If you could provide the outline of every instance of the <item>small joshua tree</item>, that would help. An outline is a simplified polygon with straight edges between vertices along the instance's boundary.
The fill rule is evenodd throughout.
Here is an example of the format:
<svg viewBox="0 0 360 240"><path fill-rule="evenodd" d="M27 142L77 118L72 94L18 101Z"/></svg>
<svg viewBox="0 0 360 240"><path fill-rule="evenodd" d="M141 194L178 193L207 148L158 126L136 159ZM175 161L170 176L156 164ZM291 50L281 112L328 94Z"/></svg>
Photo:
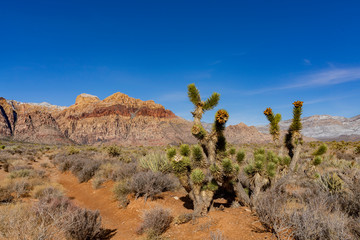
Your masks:
<svg viewBox="0 0 360 240"><path fill-rule="evenodd" d="M285 137L285 143L289 153L290 158L291 156L290 171L294 171L300 155L301 147L303 141L302 136L300 132L302 128L301 118L303 102L301 101L296 101L292 104L294 105L293 110L293 117L292 122Z"/></svg>
<svg viewBox="0 0 360 240"><path fill-rule="evenodd" d="M277 113L275 116L271 109L269 106L264 112L264 114L267 118L270 123L269 127L269 131L272 136L274 144L276 145L276 147L280 148L279 153L280 157L282 155L283 149L282 145L280 141L280 130L279 123L281 120L281 114Z"/></svg>
<svg viewBox="0 0 360 240"><path fill-rule="evenodd" d="M188 147L181 147L180 152L181 156L177 155L173 148L169 149L168 156L170 159L175 173L178 177L182 185L188 193L193 202L195 216L206 215L213 200L214 196L217 192L225 193L231 199L235 198L235 192L239 192L238 188L234 186L236 183L239 170L239 165L226 157L226 141L224 135L225 125L229 117L229 115L226 110L222 109L216 112L212 130L209 132L204 128L201 122L202 117L205 111L213 109L218 103L221 96L217 93L213 93L206 101L202 101L198 90L193 83L188 86L188 95L195 108L192 114L194 118L194 123L191 130L192 134L198 141L199 145L192 148L192 154L184 154L183 149ZM240 189L241 193L245 193L244 189Z"/></svg>

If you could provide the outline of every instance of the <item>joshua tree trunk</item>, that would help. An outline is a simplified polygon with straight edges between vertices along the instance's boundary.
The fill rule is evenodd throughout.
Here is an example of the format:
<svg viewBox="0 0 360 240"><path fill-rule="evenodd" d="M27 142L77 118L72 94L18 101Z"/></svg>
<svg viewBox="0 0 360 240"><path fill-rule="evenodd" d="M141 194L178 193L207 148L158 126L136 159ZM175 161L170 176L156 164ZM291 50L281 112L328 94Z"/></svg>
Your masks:
<svg viewBox="0 0 360 240"><path fill-rule="evenodd" d="M257 172L254 176L254 186L253 191L251 197L251 201L254 203L256 201L257 197L261 191L261 190L265 185L269 183L269 181L268 179L263 177L258 173Z"/></svg>
<svg viewBox="0 0 360 240"><path fill-rule="evenodd" d="M244 206L250 206L251 204L251 202L248 193L247 194L241 182L237 182L234 186L234 190L236 194L236 196L240 204Z"/></svg>
<svg viewBox="0 0 360 240"><path fill-rule="evenodd" d="M295 151L293 156L289 167L292 173L295 169L300 156L301 149L301 145L299 144L298 143L295 147Z"/></svg>
<svg viewBox="0 0 360 240"><path fill-rule="evenodd" d="M202 190L201 191L201 186L197 185L193 185L193 189L192 190L189 194L190 198L193 200L194 210L194 216L205 216L207 213L210 206L211 205L214 193L212 191Z"/></svg>

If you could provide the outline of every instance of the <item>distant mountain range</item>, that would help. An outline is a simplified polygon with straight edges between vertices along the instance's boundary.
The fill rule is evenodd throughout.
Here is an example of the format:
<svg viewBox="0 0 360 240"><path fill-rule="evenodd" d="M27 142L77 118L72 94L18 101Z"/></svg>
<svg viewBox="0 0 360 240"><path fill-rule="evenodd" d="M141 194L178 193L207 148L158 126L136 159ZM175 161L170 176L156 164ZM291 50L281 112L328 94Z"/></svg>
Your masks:
<svg viewBox="0 0 360 240"><path fill-rule="evenodd" d="M337 116L323 115L315 115L308 117L302 118L302 123L303 127L302 134L305 136L317 139L323 141L334 141L332 140L341 141L360 141L360 115L350 118L341 117ZM288 129L292 120L280 121L280 128L285 131ZM259 126L255 127L261 132L264 133L268 133L268 126Z"/></svg>

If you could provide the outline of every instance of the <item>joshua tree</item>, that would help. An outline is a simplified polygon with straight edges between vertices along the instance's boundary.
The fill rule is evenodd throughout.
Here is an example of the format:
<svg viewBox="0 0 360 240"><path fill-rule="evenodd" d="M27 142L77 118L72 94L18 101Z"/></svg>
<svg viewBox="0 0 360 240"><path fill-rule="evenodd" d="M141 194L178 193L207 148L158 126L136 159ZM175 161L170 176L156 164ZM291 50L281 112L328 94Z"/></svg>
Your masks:
<svg viewBox="0 0 360 240"><path fill-rule="evenodd" d="M282 156L283 150L282 143L281 145L280 138L280 130L279 123L281 120L281 114L277 113L278 114L274 115L271 108L269 106L264 112L264 114L267 118L270 123L269 127L269 131L272 136L274 144L280 149L279 151L279 155Z"/></svg>
<svg viewBox="0 0 360 240"><path fill-rule="evenodd" d="M300 132L302 128L301 118L303 102L301 101L296 101L292 104L294 105L293 110L293 117L292 122L285 137L285 143L289 153L290 158L291 156L290 171L294 171L295 168L298 161L301 149L301 146L303 142L302 136Z"/></svg>
<svg viewBox="0 0 360 240"><path fill-rule="evenodd" d="M202 101L198 90L193 83L188 86L188 94L190 101L194 104L195 108L192 114L194 118L194 123L191 131L193 135L199 142L199 146L193 147L192 154L185 155L180 148L180 156L176 154L176 149L168 149L168 156L172 163L174 172L177 174L181 183L188 193L194 204L194 216L206 215L213 200L215 194L219 193L223 193L230 199L235 199L235 195L241 196L246 194L244 190L241 186L237 187L237 178L239 170L239 165L226 157L226 142L224 134L225 125L229 117L228 111L221 109L216 112L212 130L209 132L204 128L201 122L202 117L205 111L213 109L218 103L221 96L217 93L213 93L206 101Z"/></svg>

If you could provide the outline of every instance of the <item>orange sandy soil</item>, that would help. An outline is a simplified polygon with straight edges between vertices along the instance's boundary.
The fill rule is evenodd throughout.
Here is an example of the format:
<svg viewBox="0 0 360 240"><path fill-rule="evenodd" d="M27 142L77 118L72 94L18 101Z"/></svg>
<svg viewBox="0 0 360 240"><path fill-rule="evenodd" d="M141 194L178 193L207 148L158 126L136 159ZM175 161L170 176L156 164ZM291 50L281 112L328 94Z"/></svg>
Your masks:
<svg viewBox="0 0 360 240"><path fill-rule="evenodd" d="M62 185L67 196L74 201L76 205L93 210L99 210L102 218L102 224L104 228L117 229L117 233L113 239L116 240L127 240L146 239L145 235L137 235L136 231L142 221L142 216L145 210L158 206L170 209L173 216L175 217L183 213L191 213L192 209L189 209L185 191L171 192L162 193L158 199L151 201L150 199L145 203L143 197L136 200L132 197L129 204L126 209L120 209L117 202L114 198L112 192L113 182L107 182L99 189L93 190L91 181L86 183L79 183L76 177L70 173L60 173L56 168L52 167L45 170L49 173L51 181L56 182ZM195 222L191 221L187 223L179 225L172 224L170 228L162 235L172 240L187 240L191 239L198 240L210 240L210 233L220 231L227 240L247 240L270 239L276 239L271 233L265 231L257 217L253 215L249 209L245 207L237 208L223 208L223 210L211 210L207 217L198 218ZM34 168L40 168L40 161L33 164ZM41 162L50 162L45 157ZM4 178L4 174L0 174L0 178Z"/></svg>

